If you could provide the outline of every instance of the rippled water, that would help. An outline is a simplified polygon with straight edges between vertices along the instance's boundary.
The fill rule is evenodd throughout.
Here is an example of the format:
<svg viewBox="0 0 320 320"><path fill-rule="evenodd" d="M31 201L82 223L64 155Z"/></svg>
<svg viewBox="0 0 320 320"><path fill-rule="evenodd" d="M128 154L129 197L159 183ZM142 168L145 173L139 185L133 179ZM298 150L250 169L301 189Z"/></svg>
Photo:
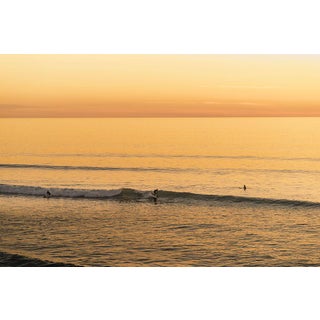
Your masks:
<svg viewBox="0 0 320 320"><path fill-rule="evenodd" d="M319 251L320 247L319 234L320 227L319 210L312 208L290 208L277 205L258 206L245 204L227 204L222 206L218 203L213 203L209 206L204 202L190 203L144 203L111 201L51 199L35 198L31 200L23 197L1 197L1 247L8 251L46 260L89 266L297 266L320 265Z"/></svg>
<svg viewBox="0 0 320 320"><path fill-rule="evenodd" d="M284 119L235 119L0 119L0 251L46 260L88 266L305 266L320 265L319 248L320 176L320 118ZM149 194L155 188L159 188L159 198L155 204ZM49 200L42 197L48 188L53 196ZM242 189L243 184L247 184L247 190Z"/></svg>

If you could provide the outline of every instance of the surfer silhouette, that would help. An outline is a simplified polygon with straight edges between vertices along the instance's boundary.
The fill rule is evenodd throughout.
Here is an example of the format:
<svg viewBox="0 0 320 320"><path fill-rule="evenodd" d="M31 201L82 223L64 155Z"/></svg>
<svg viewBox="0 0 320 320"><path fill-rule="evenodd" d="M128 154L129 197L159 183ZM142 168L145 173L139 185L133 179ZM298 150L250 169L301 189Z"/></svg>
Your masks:
<svg viewBox="0 0 320 320"><path fill-rule="evenodd" d="M247 188L245 184L243 187L244 192L245 191L246 191Z"/></svg>
<svg viewBox="0 0 320 320"><path fill-rule="evenodd" d="M51 196L51 194L49 190L47 190L44 196L46 198L50 198Z"/></svg>
<svg viewBox="0 0 320 320"><path fill-rule="evenodd" d="M152 193L151 191L152 198L153 197L155 205L157 203L158 195L158 189L155 189Z"/></svg>

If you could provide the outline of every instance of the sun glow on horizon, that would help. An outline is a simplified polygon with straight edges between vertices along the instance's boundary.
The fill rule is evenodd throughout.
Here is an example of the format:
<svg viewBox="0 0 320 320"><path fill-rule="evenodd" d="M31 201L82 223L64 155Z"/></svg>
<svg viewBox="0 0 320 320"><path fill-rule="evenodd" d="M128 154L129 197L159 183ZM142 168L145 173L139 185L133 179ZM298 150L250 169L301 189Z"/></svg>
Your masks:
<svg viewBox="0 0 320 320"><path fill-rule="evenodd" d="M320 55L315 55L0 55L0 117L201 117L238 116L320 116Z"/></svg>

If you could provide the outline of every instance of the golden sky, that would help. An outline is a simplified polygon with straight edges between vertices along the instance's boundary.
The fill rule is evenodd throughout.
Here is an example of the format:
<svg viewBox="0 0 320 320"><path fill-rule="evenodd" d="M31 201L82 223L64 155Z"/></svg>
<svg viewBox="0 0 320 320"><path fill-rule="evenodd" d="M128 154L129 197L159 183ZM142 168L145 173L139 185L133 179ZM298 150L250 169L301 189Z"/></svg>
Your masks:
<svg viewBox="0 0 320 320"><path fill-rule="evenodd" d="M320 55L0 55L0 117L129 117L136 116L155 117L186 116L190 117L205 116L320 116Z"/></svg>

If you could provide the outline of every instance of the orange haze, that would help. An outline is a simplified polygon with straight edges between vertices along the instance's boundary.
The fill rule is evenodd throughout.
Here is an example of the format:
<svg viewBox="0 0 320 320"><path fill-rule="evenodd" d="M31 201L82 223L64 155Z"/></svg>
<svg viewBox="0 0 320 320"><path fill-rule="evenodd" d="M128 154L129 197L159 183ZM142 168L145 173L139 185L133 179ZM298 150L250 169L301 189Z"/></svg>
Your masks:
<svg viewBox="0 0 320 320"><path fill-rule="evenodd" d="M158 117L243 116L320 116L320 55L0 55L0 117Z"/></svg>

